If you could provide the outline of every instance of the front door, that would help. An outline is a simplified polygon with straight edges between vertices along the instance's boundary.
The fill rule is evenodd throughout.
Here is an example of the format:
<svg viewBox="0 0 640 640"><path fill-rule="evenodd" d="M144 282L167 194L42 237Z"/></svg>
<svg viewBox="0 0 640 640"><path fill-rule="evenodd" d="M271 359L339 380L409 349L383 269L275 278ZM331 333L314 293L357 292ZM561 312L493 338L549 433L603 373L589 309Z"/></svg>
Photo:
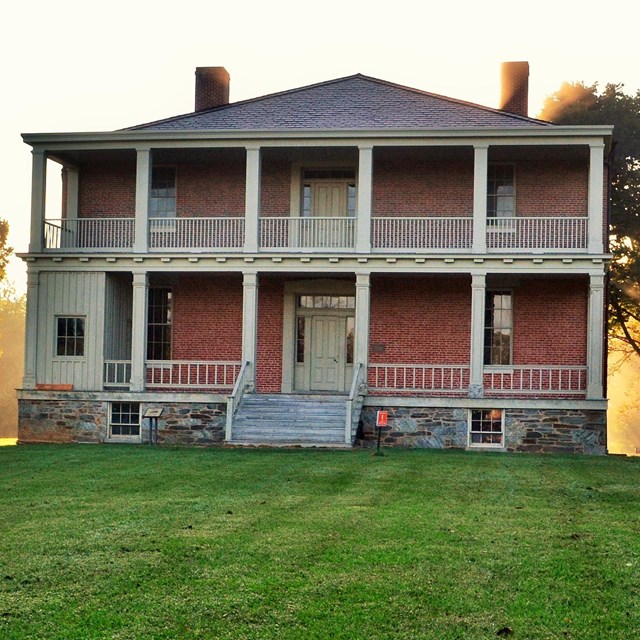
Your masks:
<svg viewBox="0 0 640 640"><path fill-rule="evenodd" d="M347 185L344 181L340 182L326 181L316 181L311 183L311 204L312 202L311 215L314 217L342 217L347 215Z"/></svg>
<svg viewBox="0 0 640 640"><path fill-rule="evenodd" d="M344 387L345 361L345 317L337 316L316 315L311 317L310 364L310 389L317 391L342 391Z"/></svg>

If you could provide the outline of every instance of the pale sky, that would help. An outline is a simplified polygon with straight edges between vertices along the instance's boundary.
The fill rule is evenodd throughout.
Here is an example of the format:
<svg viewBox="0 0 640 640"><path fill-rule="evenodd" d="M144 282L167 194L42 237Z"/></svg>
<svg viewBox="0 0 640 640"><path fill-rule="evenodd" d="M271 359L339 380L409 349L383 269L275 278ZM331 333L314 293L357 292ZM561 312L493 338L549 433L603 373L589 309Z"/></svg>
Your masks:
<svg viewBox="0 0 640 640"><path fill-rule="evenodd" d="M512 60L530 61L530 115L537 115L545 96L557 90L563 80L623 84L629 94L640 89L640 55L638 51L640 4L635 0L623 0L609 7L616 12L606 16L608 5L572 0L540 0L534 3L499 0L454 0L447 2L396 0L390 3L326 0L308 3L279 0L248 2L115 0L98 4L83 0L23 0L4 12L0 33L0 136L1 154L0 217L10 220L10 242L19 253L28 247L31 167L30 148L21 141L22 132L106 131L193 111L196 66L225 66L231 75L231 102L358 73L493 107L499 100L500 62ZM15 259L8 275L19 291L25 287L24 266Z"/></svg>

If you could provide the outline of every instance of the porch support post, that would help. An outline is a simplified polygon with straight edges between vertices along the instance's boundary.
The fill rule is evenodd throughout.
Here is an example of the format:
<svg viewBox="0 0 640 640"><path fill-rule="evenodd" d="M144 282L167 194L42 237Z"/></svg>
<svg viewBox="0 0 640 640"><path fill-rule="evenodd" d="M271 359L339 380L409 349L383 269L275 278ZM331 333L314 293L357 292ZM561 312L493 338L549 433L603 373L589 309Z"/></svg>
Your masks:
<svg viewBox="0 0 640 640"><path fill-rule="evenodd" d="M70 166L66 166L63 168L65 188L65 216L68 221L77 220L78 214L79 177L79 171L76 167Z"/></svg>
<svg viewBox="0 0 640 640"><path fill-rule="evenodd" d="M355 325L355 343L354 364L360 363L364 366L365 372L365 381L367 378L367 374L369 347L370 307L370 273L358 273L356 277Z"/></svg>
<svg viewBox="0 0 640 640"><path fill-rule="evenodd" d="M38 331L39 289L39 271L28 270L27 275L26 323L23 386L24 389L35 389L36 385L36 380L38 344L37 339Z"/></svg>
<svg viewBox="0 0 640 640"><path fill-rule="evenodd" d="M604 144L590 144L589 186L588 189L588 245L587 249L588 253L594 253L599 254L604 252L603 234L604 216L603 218L604 194L604 179L603 175L604 167Z"/></svg>
<svg viewBox="0 0 640 640"><path fill-rule="evenodd" d="M43 240L45 212L46 190L46 175L47 159L44 150L35 148L32 151L32 180L31 203L31 220L29 253L38 253L42 251L43 247Z"/></svg>
<svg viewBox="0 0 640 640"><path fill-rule="evenodd" d="M245 200L245 226L244 253L256 253L258 248L260 205L261 179L261 150L259 146L246 147L246 177Z"/></svg>
<svg viewBox="0 0 640 640"><path fill-rule="evenodd" d="M356 246L355 248L357 253L371 253L371 232L372 198L373 162L373 146L359 146L358 182L357 205L356 230Z"/></svg>
<svg viewBox="0 0 640 640"><path fill-rule="evenodd" d="M243 362L249 361L249 365L246 378L248 387L255 390L256 382L257 329L258 295L258 277L256 271L243 271L243 317L242 340L242 358Z"/></svg>
<svg viewBox="0 0 640 640"><path fill-rule="evenodd" d="M134 246L133 248L135 253L146 253L148 250L148 221L149 199L151 181L152 155L149 147L136 148L137 156L136 183L135 216L135 227Z"/></svg>
<svg viewBox="0 0 640 640"><path fill-rule="evenodd" d="M482 272L472 273L471 310L470 363L470 374L469 397L475 398L479 398L483 397L484 334L485 295L486 291L486 273Z"/></svg>
<svg viewBox="0 0 640 640"><path fill-rule="evenodd" d="M604 333L605 329L604 320L604 273L590 274L587 338L587 399L602 399L603 393L603 377Z"/></svg>
<svg viewBox="0 0 640 640"><path fill-rule="evenodd" d="M487 222L487 190L488 168L488 144L479 144L474 146L474 184L473 207L473 229L472 252L476 254L484 254L487 250L486 234Z"/></svg>
<svg viewBox="0 0 640 640"><path fill-rule="evenodd" d="M132 349L131 354L131 370L130 391L144 391L146 382L146 369L145 365L146 357L147 331L148 278L147 272L143 270L133 271Z"/></svg>

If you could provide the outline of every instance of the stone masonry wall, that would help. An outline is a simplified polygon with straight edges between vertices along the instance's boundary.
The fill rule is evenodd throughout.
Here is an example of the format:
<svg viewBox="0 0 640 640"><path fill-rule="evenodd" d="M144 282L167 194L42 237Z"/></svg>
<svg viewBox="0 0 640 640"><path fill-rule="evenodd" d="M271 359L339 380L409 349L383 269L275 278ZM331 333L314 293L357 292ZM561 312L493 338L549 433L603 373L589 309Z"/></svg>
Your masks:
<svg viewBox="0 0 640 640"><path fill-rule="evenodd" d="M505 447L508 451L521 452L606 454L606 412L563 409L505 409ZM368 407L362 411L362 427L359 444L372 447L376 442L378 432L375 426L376 412L380 409L388 410L388 427L382 431L382 443L387 446L397 446L419 448L466 448L468 444L468 410L463 408L395 407Z"/></svg>
<svg viewBox="0 0 640 640"><path fill-rule="evenodd" d="M54 442L59 443L95 443L108 442L108 426L109 402L102 401L62 399L58 400L45 399L41 400L19 400L18 438L20 443ZM226 403L188 403L173 402L160 404L165 409L158 423L158 443L174 445L194 445L199 446L219 444L223 442L226 419ZM147 442L149 435L147 418L142 420L142 442ZM158 405L154 403L140 403L141 415L149 407Z"/></svg>

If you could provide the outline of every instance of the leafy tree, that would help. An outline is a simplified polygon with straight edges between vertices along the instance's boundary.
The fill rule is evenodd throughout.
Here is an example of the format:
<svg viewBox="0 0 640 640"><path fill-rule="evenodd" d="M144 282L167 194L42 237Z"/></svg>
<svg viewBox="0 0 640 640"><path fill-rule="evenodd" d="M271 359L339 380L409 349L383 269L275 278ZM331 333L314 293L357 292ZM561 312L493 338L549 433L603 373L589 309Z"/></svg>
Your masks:
<svg viewBox="0 0 640 640"><path fill-rule="evenodd" d="M634 95L627 95L623 90L623 84L607 84L603 91L599 91L597 83L590 86L581 83L563 83L559 91L547 97L539 117L560 124L592 125L601 124L615 125L610 160L611 199L610 220L610 246L613 257L610 273L609 299L610 335L614 340L613 345L628 355L632 353L640 354L640 90Z"/></svg>
<svg viewBox="0 0 640 640"><path fill-rule="evenodd" d="M8 235L9 231L9 225L6 220L0 219L0 281L4 280L6 273L6 269L10 256L13 250L12 248L7 246Z"/></svg>

